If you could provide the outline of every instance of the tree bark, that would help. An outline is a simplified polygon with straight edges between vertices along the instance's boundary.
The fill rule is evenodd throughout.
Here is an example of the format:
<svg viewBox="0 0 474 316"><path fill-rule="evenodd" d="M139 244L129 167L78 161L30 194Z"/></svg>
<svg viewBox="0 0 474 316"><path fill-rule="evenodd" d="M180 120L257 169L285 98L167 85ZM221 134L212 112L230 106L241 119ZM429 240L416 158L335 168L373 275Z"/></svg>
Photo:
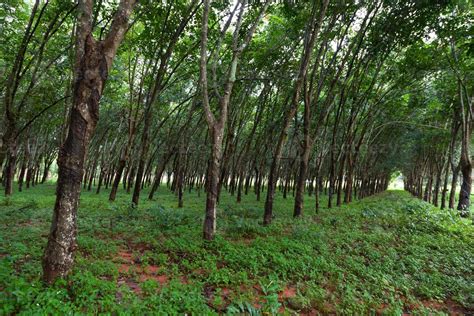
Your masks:
<svg viewBox="0 0 474 316"><path fill-rule="evenodd" d="M460 212L460 215L464 217L468 217L470 212L469 208L470 206L470 195L472 183L472 166L470 160L461 159L461 165L462 183L460 189L458 204L457 208Z"/></svg>
<svg viewBox="0 0 474 316"><path fill-rule="evenodd" d="M17 158L17 150L16 141L12 141L8 146L7 161L5 176L5 196L10 196L13 192L13 181L15 173L16 164Z"/></svg>
<svg viewBox="0 0 474 316"><path fill-rule="evenodd" d="M461 109L461 125L462 129L461 138L461 155L459 164L462 177L462 181L460 189L457 210L459 210L462 217L468 217L470 213L470 198L472 182L472 164L470 148L472 133L472 127L473 123L472 114L472 108L471 101L467 100L467 110L464 102L464 98L462 92L461 84L459 84Z"/></svg>
<svg viewBox="0 0 474 316"><path fill-rule="evenodd" d="M207 177L207 186L206 209L203 232L204 239L209 240L213 240L216 230L216 210L218 191L218 187L220 164L222 156L222 145L223 129L219 128L216 130L212 130L211 134L212 144L212 153L208 168Z"/></svg>
<svg viewBox="0 0 474 316"><path fill-rule="evenodd" d="M446 197L448 189L449 170L449 153L446 158L445 167L445 173L444 177L443 184L441 199L441 204L440 208L443 209L447 208L446 207Z"/></svg>

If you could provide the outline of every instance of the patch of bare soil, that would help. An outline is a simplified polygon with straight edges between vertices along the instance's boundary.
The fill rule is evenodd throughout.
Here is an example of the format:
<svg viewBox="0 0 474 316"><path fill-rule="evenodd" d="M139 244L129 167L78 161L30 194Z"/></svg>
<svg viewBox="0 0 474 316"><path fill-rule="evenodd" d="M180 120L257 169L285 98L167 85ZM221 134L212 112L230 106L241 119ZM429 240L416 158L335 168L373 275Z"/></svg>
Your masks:
<svg viewBox="0 0 474 316"><path fill-rule="evenodd" d="M148 265L144 267L141 263L140 257L134 257L134 254L129 250L121 249L113 259L116 262L119 274L118 281L117 280L119 286L126 285L139 296L142 292L139 284L148 280L155 280L161 287L169 283L169 277L165 274L160 273L160 267L155 265ZM141 245L138 253L142 253L146 247ZM118 294L119 298L122 296Z"/></svg>
<svg viewBox="0 0 474 316"><path fill-rule="evenodd" d="M296 296L297 295L297 291L295 287L293 286L286 286L279 294L279 300L282 301L286 299L292 298Z"/></svg>

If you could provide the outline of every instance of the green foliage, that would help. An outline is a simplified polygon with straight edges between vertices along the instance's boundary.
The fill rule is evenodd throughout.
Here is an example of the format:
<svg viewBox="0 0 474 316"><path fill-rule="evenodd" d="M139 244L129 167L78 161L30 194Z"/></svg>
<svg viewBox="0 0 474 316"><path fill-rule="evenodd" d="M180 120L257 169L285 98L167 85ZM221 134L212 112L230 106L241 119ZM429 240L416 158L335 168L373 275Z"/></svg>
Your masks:
<svg viewBox="0 0 474 316"><path fill-rule="evenodd" d="M40 282L42 254L54 195L52 186L34 188L14 196L8 202L0 201L0 245L0 305L2 314L27 314L120 313L192 314L243 313L255 315L317 310L323 313L368 314L383 310L383 314L396 314L408 310L418 313L449 313L448 304L434 309L432 302L451 302L464 311L474 308L472 277L473 253L465 250L473 247L474 231L471 223L450 211L436 209L401 192L390 192L333 210L322 209L316 216L309 210L304 218L296 220L291 218L292 201L277 197L275 222L269 228L259 225L262 203L254 201L254 197L247 195L239 206L234 205L230 195L223 194L218 214L220 226L219 236L211 243L201 241L201 208L204 198L192 193L188 196L186 209L176 209L173 195L163 188L159 190L160 205L144 199L138 208L130 208L125 201L127 196L120 196L117 202L109 205L104 194L83 193L79 215L79 235L76 265L71 276L47 288ZM143 279L143 269L154 268L156 276L166 276L165 281L152 278ZM119 253L129 251L132 259L121 258ZM119 271L122 264L130 265L129 272ZM285 287L290 295L284 297Z"/></svg>

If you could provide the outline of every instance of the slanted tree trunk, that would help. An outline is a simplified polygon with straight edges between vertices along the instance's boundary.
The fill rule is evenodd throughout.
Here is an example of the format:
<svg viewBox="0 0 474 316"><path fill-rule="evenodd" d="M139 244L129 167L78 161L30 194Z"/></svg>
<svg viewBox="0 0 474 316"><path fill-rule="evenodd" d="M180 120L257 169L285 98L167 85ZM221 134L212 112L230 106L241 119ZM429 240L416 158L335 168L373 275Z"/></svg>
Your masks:
<svg viewBox="0 0 474 316"><path fill-rule="evenodd" d="M297 78L294 84L291 99L290 107L285 116L284 121L272 159L269 175L268 186L265 204L263 223L265 225L271 224L273 213L273 204L276 184L278 179L277 173L280 163L283 146L286 140L291 121L296 113L300 99L301 92L307 72L314 45L321 23L318 23L316 5L314 5L312 14L306 29L305 40L305 46L301 55L300 66ZM295 214L300 214L302 207L302 198L301 196L297 198L301 201L301 208L295 203ZM328 1L324 1L323 8L320 13L320 21L324 16Z"/></svg>
<svg viewBox="0 0 474 316"><path fill-rule="evenodd" d="M309 96L307 92L305 92L304 110L303 131L303 140L301 145L302 149L302 153L300 156L300 161L299 172L296 181L296 191L293 216L298 217L302 216L304 199L304 188L306 180L311 146L310 131L310 100Z"/></svg>
<svg viewBox="0 0 474 316"><path fill-rule="evenodd" d="M55 204L51 228L43 259L43 278L45 282L52 283L59 277L65 277L70 271L73 265L76 246L77 225L76 217L83 174L84 163L89 143L99 119L99 103L116 51L126 32L129 18L136 0L121 0L117 11L114 16L109 32L103 42L93 38L93 0L79 0L76 40L76 59L74 69L74 84L73 103L71 108L68 135L59 152L58 161L59 170Z"/></svg>
<svg viewBox="0 0 474 316"><path fill-rule="evenodd" d="M42 184L46 182L48 178L49 174L49 172L52 162L45 160L45 166L44 164L43 174L41 180L41 182Z"/></svg>
<svg viewBox="0 0 474 316"><path fill-rule="evenodd" d="M24 160L21 167L19 176L18 177L18 191L21 192L22 192L23 183L26 169L26 157L24 157Z"/></svg>
<svg viewBox="0 0 474 316"><path fill-rule="evenodd" d="M449 164L448 169L450 166L452 176L451 183L451 188L449 196L448 206L450 209L454 209L455 199L455 195L457 183L457 179L460 167L459 164L456 164L454 154L455 156L456 139L461 125L459 119L457 111L453 111L453 114L451 130L451 137L449 151Z"/></svg>
<svg viewBox="0 0 474 316"><path fill-rule="evenodd" d="M160 165L156 168L155 173L153 184L148 197L149 200L152 200L154 195L160 184L163 173L165 170L167 164L173 155L174 151L173 149L170 149L167 154L164 158L162 162L160 162Z"/></svg>
<svg viewBox="0 0 474 316"><path fill-rule="evenodd" d="M449 154L450 156L449 152L447 156L446 155L445 168L445 172L443 184L441 199L441 204L440 208L443 209L447 208L446 207L446 197L448 189L449 170Z"/></svg>
<svg viewBox="0 0 474 316"><path fill-rule="evenodd" d="M136 174L135 185L132 198L132 203L138 205L142 182L144 176L146 159L147 158L150 145L150 128L153 116L153 106L156 100L163 90L165 83L165 76L168 70L168 65L174 49L180 37L183 33L187 24L196 11L195 5L198 0L193 0L188 7L187 13L184 15L175 31L172 35L170 40L166 48L160 58L159 67L155 77L154 82L147 98L144 115L144 125L141 137L141 147L139 153L138 166ZM171 76L174 70L169 75Z"/></svg>
<svg viewBox="0 0 474 316"><path fill-rule="evenodd" d="M128 112L128 135L127 142L122 150L120 158L117 167L114 180L111 189L109 196L109 201L113 201L115 200L119 185L122 178L123 172L127 163L129 159L129 155L135 138L136 126L136 122L138 113L138 109L132 114L133 85L133 80L130 83L130 108ZM135 68L133 68L132 78L135 79Z"/></svg>
<svg viewBox="0 0 474 316"><path fill-rule="evenodd" d="M306 180L306 175L308 168L310 150L305 149L302 157L301 157L299 169L299 174L296 180L296 190L294 210L293 216L298 217L302 216L303 212L303 204L304 188ZM304 148L309 147L309 134L304 137L303 143Z"/></svg>
<svg viewBox="0 0 474 316"><path fill-rule="evenodd" d="M472 133L473 117L473 106L471 100L467 99L467 104L465 104L461 85L459 82L459 91L461 107L461 154L459 166L462 175L462 179L457 208L460 212L460 215L464 217L468 217L470 212L470 200L472 181L472 164L470 148Z"/></svg>
<svg viewBox="0 0 474 316"><path fill-rule="evenodd" d="M459 166L462 176L462 181L459 196L457 208L460 212L461 216L465 217L469 216L470 210L470 199L472 180L472 165L470 148L474 119L474 110L473 97L469 93L463 78L459 73L461 69L456 48L455 37L450 37L450 45L453 62L453 66L457 68L455 72L458 78L459 109L454 111L454 113L458 112L460 116L461 130L461 155L458 168Z"/></svg>
<svg viewBox="0 0 474 316"><path fill-rule="evenodd" d="M134 185L134 180L133 180L136 173L136 169L135 171L136 166L136 162L134 161L130 163L132 164L129 168L127 182L126 190L127 194L129 194L133 185Z"/></svg>
<svg viewBox="0 0 474 316"><path fill-rule="evenodd" d="M460 166L458 165L452 168L452 173L451 188L449 198L449 207L450 209L454 209L455 205L455 198L457 186L457 179L459 174Z"/></svg>
<svg viewBox="0 0 474 316"><path fill-rule="evenodd" d="M33 168L30 164L30 166L28 166L26 173L26 188L28 189L30 188L30 184L32 183L33 172Z"/></svg>
<svg viewBox="0 0 474 316"><path fill-rule="evenodd" d="M123 174L123 171L126 165L126 159L122 159L123 155L122 155L118 163L117 169L115 175L115 177L112 185L111 190L109 197L109 201L113 201L115 200L118 189L119 184Z"/></svg>
<svg viewBox="0 0 474 316"><path fill-rule="evenodd" d="M11 71L8 76L8 80L6 80L5 91L3 96L5 116L5 125L6 131L2 138L0 150L0 167L6 157L7 159L4 176L5 186L5 196L11 195L13 191L13 180L17 156L17 135L15 135L17 131L17 118L18 114L14 109L14 100L17 89L18 83L25 57L27 47L32 37L32 32L34 32L34 22L40 1L36 0L33 6L29 20Z"/></svg>

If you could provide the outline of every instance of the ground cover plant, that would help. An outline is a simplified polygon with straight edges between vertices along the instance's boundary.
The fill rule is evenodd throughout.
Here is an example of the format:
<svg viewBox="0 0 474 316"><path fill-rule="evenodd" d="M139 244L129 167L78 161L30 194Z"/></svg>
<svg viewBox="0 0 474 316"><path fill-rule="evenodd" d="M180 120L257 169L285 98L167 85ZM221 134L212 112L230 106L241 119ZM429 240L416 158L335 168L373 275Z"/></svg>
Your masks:
<svg viewBox="0 0 474 316"><path fill-rule="evenodd" d="M32 314L111 313L222 314L245 313L257 315L266 313L345 314L367 314L396 315L404 313L439 315L460 315L474 311L474 251L474 227L470 220L462 219L453 211L442 211L401 191L388 191L336 209L325 209L307 214L305 220L292 218L291 200L277 196L274 226L261 226L261 202L257 202L254 195L245 196L240 205L235 205L230 195L223 195L218 212L221 224L217 239L210 243L201 239L203 195L189 194L184 208L177 208L175 196L166 188L159 188L156 201L145 201L136 209L126 203L127 196L121 196L113 205L105 201L105 193L84 192L79 210L79 233L76 266L69 277L47 288L41 281L41 259L48 234L51 206L54 201L54 185L48 184L0 201L1 227L0 303L2 314Z"/></svg>

